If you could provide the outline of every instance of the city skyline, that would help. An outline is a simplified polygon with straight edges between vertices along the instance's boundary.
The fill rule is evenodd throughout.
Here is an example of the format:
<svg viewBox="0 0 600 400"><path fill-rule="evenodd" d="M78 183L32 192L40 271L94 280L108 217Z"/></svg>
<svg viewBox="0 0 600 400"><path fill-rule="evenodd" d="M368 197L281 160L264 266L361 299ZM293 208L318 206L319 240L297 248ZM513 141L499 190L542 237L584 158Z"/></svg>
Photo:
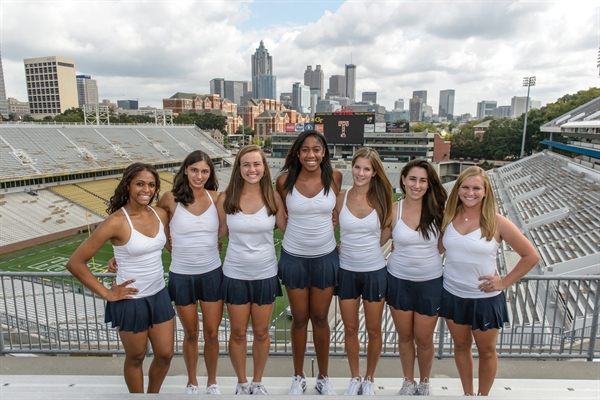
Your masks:
<svg viewBox="0 0 600 400"><path fill-rule="evenodd" d="M439 90L456 89L454 114L476 113L476 103L489 98L507 106L513 96L525 96L526 90L521 86L522 76L537 76L538 84L531 92L531 97L545 104L567 94L599 85L596 63L598 47L598 5L580 1L547 3L502 3L476 2L462 3L333 1L329 2L203 2L153 3L153 7L139 7L138 2L114 3L108 9L100 3L64 2L48 3L3 3L2 52L7 97L27 100L23 59L56 55L74 59L78 74L90 75L97 79L100 99L140 98L140 105L161 106L162 99L179 90L210 94L210 82L215 76L234 81L250 81L250 58L262 39L273 58L273 71L277 78L277 99L281 92L291 92L292 84L301 80L306 65L321 65L327 82L332 75L343 75L345 64L356 64L356 93L377 92L378 103L391 110L397 98L410 99L413 90L427 90L432 98L428 103L437 112ZM365 15L376 17L377 23L365 23ZM22 35L32 28L38 35ZM93 20L81 18L83 14L96 16Z"/></svg>

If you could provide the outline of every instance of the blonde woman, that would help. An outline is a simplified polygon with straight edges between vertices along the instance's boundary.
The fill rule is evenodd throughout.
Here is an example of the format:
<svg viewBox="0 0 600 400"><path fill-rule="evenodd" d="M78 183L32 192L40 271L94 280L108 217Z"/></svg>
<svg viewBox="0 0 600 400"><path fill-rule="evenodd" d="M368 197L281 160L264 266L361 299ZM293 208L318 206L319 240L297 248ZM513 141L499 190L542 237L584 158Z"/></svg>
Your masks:
<svg viewBox="0 0 600 400"><path fill-rule="evenodd" d="M449 196L442 225L443 245L446 252L446 259L440 315L445 318L454 342L455 361L465 395L488 395L494 381L497 369L496 344L499 330L508 319L504 290L513 284L530 271L540 258L534 247L512 222L497 213L495 200L488 175L482 168L474 166L466 169L458 178ZM496 271L496 251L503 240L522 257L506 277L501 278ZM478 391L474 393L472 346L474 338L479 357Z"/></svg>
<svg viewBox="0 0 600 400"><path fill-rule="evenodd" d="M340 267L336 292L339 299L341 314L344 325L346 350L351 376L350 383L344 395L375 395L373 381L382 346L381 322L387 288L387 271L383 254L381 249L382 229L389 231L392 218L392 187L386 175L378 153L373 148L361 148L354 155L352 161L353 186L348 190L338 195L335 211L340 227ZM366 327L368 334L367 363L364 382L359 373L359 307L362 298Z"/></svg>

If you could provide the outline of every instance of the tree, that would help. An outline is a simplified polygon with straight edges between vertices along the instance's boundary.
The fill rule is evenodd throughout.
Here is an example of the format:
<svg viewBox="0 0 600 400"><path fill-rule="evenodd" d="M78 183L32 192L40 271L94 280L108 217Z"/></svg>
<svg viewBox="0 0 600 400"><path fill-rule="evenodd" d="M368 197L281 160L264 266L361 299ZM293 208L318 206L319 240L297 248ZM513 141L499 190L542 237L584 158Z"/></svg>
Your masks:
<svg viewBox="0 0 600 400"><path fill-rule="evenodd" d="M179 113L173 120L173 122L177 124L192 125L195 123L193 118L188 114L184 113Z"/></svg>
<svg viewBox="0 0 600 400"><path fill-rule="evenodd" d="M52 120L56 122L65 122L84 123L83 109L73 107L66 110L61 114L55 116Z"/></svg>
<svg viewBox="0 0 600 400"><path fill-rule="evenodd" d="M238 128L235 133L238 135L244 134L247 135L253 135L254 133L254 129L250 126L244 126L243 131L242 133L242 125L239 125Z"/></svg>
<svg viewBox="0 0 600 400"><path fill-rule="evenodd" d="M437 127L434 125L430 123L424 122L419 122L412 124L410 127L410 131L415 132L422 132L426 129L430 132L438 132Z"/></svg>
<svg viewBox="0 0 600 400"><path fill-rule="evenodd" d="M199 114L195 113L190 113L190 115L193 119L195 124L201 129L217 129L222 132L226 131L227 122L227 118L224 116L208 113Z"/></svg>
<svg viewBox="0 0 600 400"><path fill-rule="evenodd" d="M267 136L265 139L264 143L264 147L270 149L272 148L272 138L271 136Z"/></svg>
<svg viewBox="0 0 600 400"><path fill-rule="evenodd" d="M154 123L156 118L145 115L133 115L128 117L135 123Z"/></svg>

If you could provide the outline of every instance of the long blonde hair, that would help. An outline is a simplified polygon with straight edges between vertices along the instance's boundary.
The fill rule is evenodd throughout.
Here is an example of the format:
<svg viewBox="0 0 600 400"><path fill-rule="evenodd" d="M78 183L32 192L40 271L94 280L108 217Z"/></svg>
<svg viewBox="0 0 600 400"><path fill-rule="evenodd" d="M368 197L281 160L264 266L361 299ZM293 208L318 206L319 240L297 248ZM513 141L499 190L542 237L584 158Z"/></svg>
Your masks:
<svg viewBox="0 0 600 400"><path fill-rule="evenodd" d="M393 193L391 184L386 174L378 153L373 148L363 147L356 151L352 159L352 167L358 158L364 158L370 161L375 174L371 179L370 185L367 194L367 200L370 206L376 210L380 222L381 228L385 228L391 225L392 217L392 199Z"/></svg>
<svg viewBox="0 0 600 400"><path fill-rule="evenodd" d="M461 173L453 187L449 196L442 225L442 235L450 223L454 220L458 213L462 210L463 206L462 202L458 195L458 191L465 179L475 176L480 176L484 183L485 196L482 201L482 205L480 219L480 227L482 234L481 238L485 237L487 241L492 240L497 230L497 212L496 203L489 177L481 167L473 166L466 169Z"/></svg>

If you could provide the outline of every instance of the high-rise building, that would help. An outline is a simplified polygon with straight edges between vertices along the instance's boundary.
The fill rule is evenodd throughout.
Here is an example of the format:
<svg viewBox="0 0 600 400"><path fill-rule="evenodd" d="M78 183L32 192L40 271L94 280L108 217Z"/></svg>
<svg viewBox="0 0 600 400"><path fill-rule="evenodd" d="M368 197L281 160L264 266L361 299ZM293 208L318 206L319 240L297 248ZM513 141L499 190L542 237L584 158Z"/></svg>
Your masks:
<svg viewBox="0 0 600 400"><path fill-rule="evenodd" d="M29 104L31 117L40 118L46 116L53 116L62 113L70 108L76 108L79 106L78 99L75 64L74 60L58 56L24 59L24 63Z"/></svg>
<svg viewBox="0 0 600 400"><path fill-rule="evenodd" d="M222 78L215 78L210 81L210 94L218 94L221 98L225 98L225 80Z"/></svg>
<svg viewBox="0 0 600 400"><path fill-rule="evenodd" d="M484 100L482 101L477 103L477 120L481 120L488 116L493 116L493 110L497 108L497 101L494 101Z"/></svg>
<svg viewBox="0 0 600 400"><path fill-rule="evenodd" d="M511 105L510 118L515 119L519 118L523 114L524 114L526 110L527 96L514 96L511 100ZM533 100L529 97L528 106L528 110L541 108L541 102Z"/></svg>
<svg viewBox="0 0 600 400"><path fill-rule="evenodd" d="M90 75L76 75L79 108L83 108L85 105L98 104L99 102L98 90L97 81L92 79Z"/></svg>
<svg viewBox="0 0 600 400"><path fill-rule="evenodd" d="M273 63L272 59L264 45L263 41L261 40L260 44L253 55L251 56L252 72L252 84L253 98L260 99L266 98L269 99L276 99L276 78L273 74Z"/></svg>
<svg viewBox="0 0 600 400"><path fill-rule="evenodd" d="M346 95L345 86L346 88L345 79L345 75L332 75L329 80L329 88L327 92L327 96L329 97L333 96L338 97L345 97Z"/></svg>
<svg viewBox="0 0 600 400"><path fill-rule="evenodd" d="M404 110L404 101L403 99L399 99L394 102L394 110Z"/></svg>
<svg viewBox="0 0 600 400"><path fill-rule="evenodd" d="M224 81L224 97L230 101L238 105L242 105L241 100L244 93L244 83L240 81Z"/></svg>
<svg viewBox="0 0 600 400"><path fill-rule="evenodd" d="M28 102L22 102L14 98L9 97L7 100L8 106L8 113L9 115L13 114L18 117L22 117L29 114L29 106Z"/></svg>
<svg viewBox="0 0 600 400"><path fill-rule="evenodd" d="M318 89L319 91L317 94L319 99L324 98L324 73L322 69L321 70L321 65L316 65L316 69L312 71L312 66L308 65L306 70L304 73L304 85L308 86L311 90L314 89Z"/></svg>
<svg viewBox="0 0 600 400"><path fill-rule="evenodd" d="M118 108L120 108L126 110L136 110L139 108L139 104L138 100L118 100L117 103Z"/></svg>
<svg viewBox="0 0 600 400"><path fill-rule="evenodd" d="M345 64L345 70L346 96L352 100L356 99L355 95L356 91L356 66L353 64Z"/></svg>
<svg viewBox="0 0 600 400"><path fill-rule="evenodd" d="M417 96L413 96L413 97L409 102L409 122L421 122L423 117L423 107L424 101Z"/></svg>
<svg viewBox="0 0 600 400"><path fill-rule="evenodd" d="M368 102L377 103L377 92L362 92L362 101L364 102Z"/></svg>
<svg viewBox="0 0 600 400"><path fill-rule="evenodd" d="M299 82L293 83L292 100L292 109L293 109L300 113L305 114L310 113L310 88L307 86Z"/></svg>
<svg viewBox="0 0 600 400"><path fill-rule="evenodd" d="M455 90L451 89L441 90L440 93L439 105L438 116L440 118L445 118L448 120L453 120L454 112L454 108Z"/></svg>
<svg viewBox="0 0 600 400"><path fill-rule="evenodd" d="M504 106L499 106L492 110L492 116L498 118L510 118L511 112L511 106L506 105Z"/></svg>
<svg viewBox="0 0 600 400"><path fill-rule="evenodd" d="M0 115L5 118L9 119L9 110L7 98L3 73L2 58L0 53Z"/></svg>
<svg viewBox="0 0 600 400"><path fill-rule="evenodd" d="M427 90L416 90L418 91L413 91L413 98L416 97L422 100L423 103L427 103Z"/></svg>

